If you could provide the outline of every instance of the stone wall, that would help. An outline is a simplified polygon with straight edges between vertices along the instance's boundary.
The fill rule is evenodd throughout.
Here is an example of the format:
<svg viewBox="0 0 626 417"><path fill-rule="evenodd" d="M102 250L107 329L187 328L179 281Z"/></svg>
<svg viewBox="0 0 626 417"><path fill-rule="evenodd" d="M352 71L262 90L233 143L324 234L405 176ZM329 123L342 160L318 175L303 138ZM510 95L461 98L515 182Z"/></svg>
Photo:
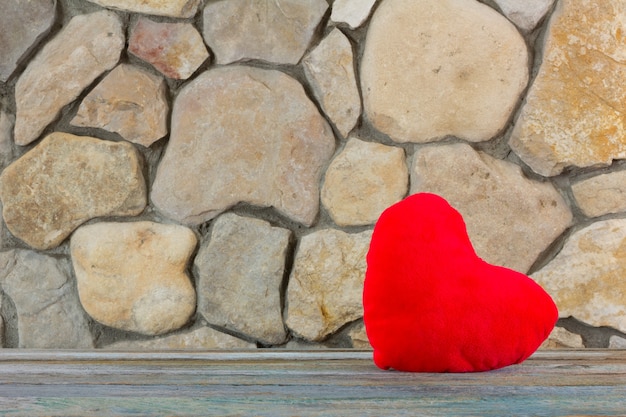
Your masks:
<svg viewBox="0 0 626 417"><path fill-rule="evenodd" d="M626 347L626 150L624 111L626 104L626 5L616 0L484 0L183 0L171 1L95 0L4 0L0 24L0 198L2 205L0 276L4 346L31 348L128 348L368 347L362 324L361 294L366 254L373 224L383 209L412 193L426 191L444 195L464 216L477 253L487 261L530 274L555 297L562 317L547 346Z"/></svg>

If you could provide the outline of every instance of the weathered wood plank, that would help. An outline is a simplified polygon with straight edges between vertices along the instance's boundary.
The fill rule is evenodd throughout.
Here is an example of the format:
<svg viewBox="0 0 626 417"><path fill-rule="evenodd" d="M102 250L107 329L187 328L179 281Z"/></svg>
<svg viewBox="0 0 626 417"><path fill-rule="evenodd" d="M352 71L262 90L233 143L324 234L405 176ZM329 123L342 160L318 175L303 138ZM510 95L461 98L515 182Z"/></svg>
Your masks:
<svg viewBox="0 0 626 417"><path fill-rule="evenodd" d="M626 351L591 350L539 352L523 364L491 372L474 374L414 374L380 371L372 364L370 352L340 351L291 352L287 351L222 352L159 352L49 351L2 350L0 354L0 415L41 416L135 416L139 415L176 416L248 415L253 416L451 416L504 416L626 415Z"/></svg>

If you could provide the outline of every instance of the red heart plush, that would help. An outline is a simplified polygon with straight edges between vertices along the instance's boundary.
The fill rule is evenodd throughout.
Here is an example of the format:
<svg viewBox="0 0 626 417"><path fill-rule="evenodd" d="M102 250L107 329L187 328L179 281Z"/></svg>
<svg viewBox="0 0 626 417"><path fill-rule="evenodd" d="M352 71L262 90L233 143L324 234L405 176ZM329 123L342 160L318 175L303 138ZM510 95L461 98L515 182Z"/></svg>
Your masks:
<svg viewBox="0 0 626 417"><path fill-rule="evenodd" d="M367 258L367 268L363 292L364 320L367 334L374 351L374 362L379 368L416 372L466 372L491 370L522 362L532 354L549 335L558 318L558 311L551 297L537 284L524 274L506 268L488 264L477 256L469 239L462 216L442 198L433 194L421 193L412 195L384 211L375 226Z"/></svg>

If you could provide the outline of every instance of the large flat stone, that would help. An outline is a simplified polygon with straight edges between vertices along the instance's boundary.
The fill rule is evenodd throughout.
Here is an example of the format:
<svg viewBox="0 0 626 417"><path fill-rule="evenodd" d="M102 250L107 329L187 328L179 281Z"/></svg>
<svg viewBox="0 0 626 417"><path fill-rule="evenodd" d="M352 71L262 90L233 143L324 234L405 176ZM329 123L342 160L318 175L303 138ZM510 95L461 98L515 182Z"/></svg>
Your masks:
<svg viewBox="0 0 626 417"><path fill-rule="evenodd" d="M183 226L142 221L125 223L102 222L81 227L71 237L70 248L80 300L87 313L98 322L115 328L150 335L158 335L178 329L188 322L196 308L196 296L194 288L185 270L197 243L195 233Z"/></svg>
<svg viewBox="0 0 626 417"><path fill-rule="evenodd" d="M119 350L198 350L221 349L255 349L256 345L207 327L202 327L195 330L170 335L147 340L119 341L105 346L104 349Z"/></svg>
<svg viewBox="0 0 626 417"><path fill-rule="evenodd" d="M558 175L568 166L586 167L610 164L613 160L626 158L626 127L624 121L626 110L626 86L623 81L626 76L626 45L624 41L626 8L623 2L616 0L582 2L570 0L559 1L552 15L545 38L541 67L529 91L511 136L510 145L517 155L536 172L545 176Z"/></svg>
<svg viewBox="0 0 626 417"><path fill-rule="evenodd" d="M62 108L73 101L102 73L114 67L118 61L125 42L121 19L114 13L107 11L101 11L85 15L79 15L73 18L69 22L55 37L51 39L29 64L18 80L15 89L16 108L15 143L19 145L26 145L38 138L45 128L57 118Z"/></svg>
<svg viewBox="0 0 626 417"><path fill-rule="evenodd" d="M602 215L622 212L626 211L626 171L617 171L609 173L602 174L576 182L571 187L576 202L585 215L591 217L597 217Z"/></svg>
<svg viewBox="0 0 626 417"><path fill-rule="evenodd" d="M551 183L531 180L524 176L518 165L493 158L486 154L475 151L467 144L422 147L415 154L412 171L411 193L430 192L438 194L445 198L462 214L467 225L468 233L478 255L493 264L505 266L525 273L545 249L570 226L573 216L567 204Z"/></svg>
<svg viewBox="0 0 626 417"><path fill-rule="evenodd" d="M241 66L232 66L213 69L203 73L183 88L176 98L172 118L172 131L167 149L158 167L150 198L157 208L169 217L187 224L198 224L208 220L240 202L266 207L272 206L291 219L311 226L319 210L319 184L323 169L332 155L335 145L332 130L297 81L281 72Z"/></svg>
<svg viewBox="0 0 626 417"><path fill-rule="evenodd" d="M188 18L195 15L202 0L87 0L105 7L121 10L129 12L147 14L165 16L177 18Z"/></svg>
<svg viewBox="0 0 626 417"><path fill-rule="evenodd" d="M143 176L140 155L132 145L124 142L114 142L57 132L48 136L35 147L6 168L0 176L0 199L3 205L3 217L10 232L34 248L44 250L57 246L78 226L90 219L102 216L127 216L140 214L146 206L146 185Z"/></svg>
<svg viewBox="0 0 626 417"><path fill-rule="evenodd" d="M369 26L361 64L361 82L365 112L372 125L398 142L430 142L452 135L471 141L489 140L504 129L528 81L528 56L526 43L515 27L504 17L488 6L473 0L386 0L376 9Z"/></svg>

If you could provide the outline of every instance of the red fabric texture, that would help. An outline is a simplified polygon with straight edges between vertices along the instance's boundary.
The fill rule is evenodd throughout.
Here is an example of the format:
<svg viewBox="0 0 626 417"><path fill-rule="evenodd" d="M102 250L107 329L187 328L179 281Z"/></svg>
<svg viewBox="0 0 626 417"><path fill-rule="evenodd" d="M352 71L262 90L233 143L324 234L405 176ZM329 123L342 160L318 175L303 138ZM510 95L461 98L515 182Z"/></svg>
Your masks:
<svg viewBox="0 0 626 417"><path fill-rule="evenodd" d="M486 263L476 255L468 236L462 216L442 198L434 194L420 193L411 196L387 209L376 223L367 257L367 268L363 292L364 320L367 334L374 351L374 362L379 368L415 372L470 372L491 370L522 362L531 355L550 334L558 318L557 308L549 295L529 277L516 271Z"/></svg>

